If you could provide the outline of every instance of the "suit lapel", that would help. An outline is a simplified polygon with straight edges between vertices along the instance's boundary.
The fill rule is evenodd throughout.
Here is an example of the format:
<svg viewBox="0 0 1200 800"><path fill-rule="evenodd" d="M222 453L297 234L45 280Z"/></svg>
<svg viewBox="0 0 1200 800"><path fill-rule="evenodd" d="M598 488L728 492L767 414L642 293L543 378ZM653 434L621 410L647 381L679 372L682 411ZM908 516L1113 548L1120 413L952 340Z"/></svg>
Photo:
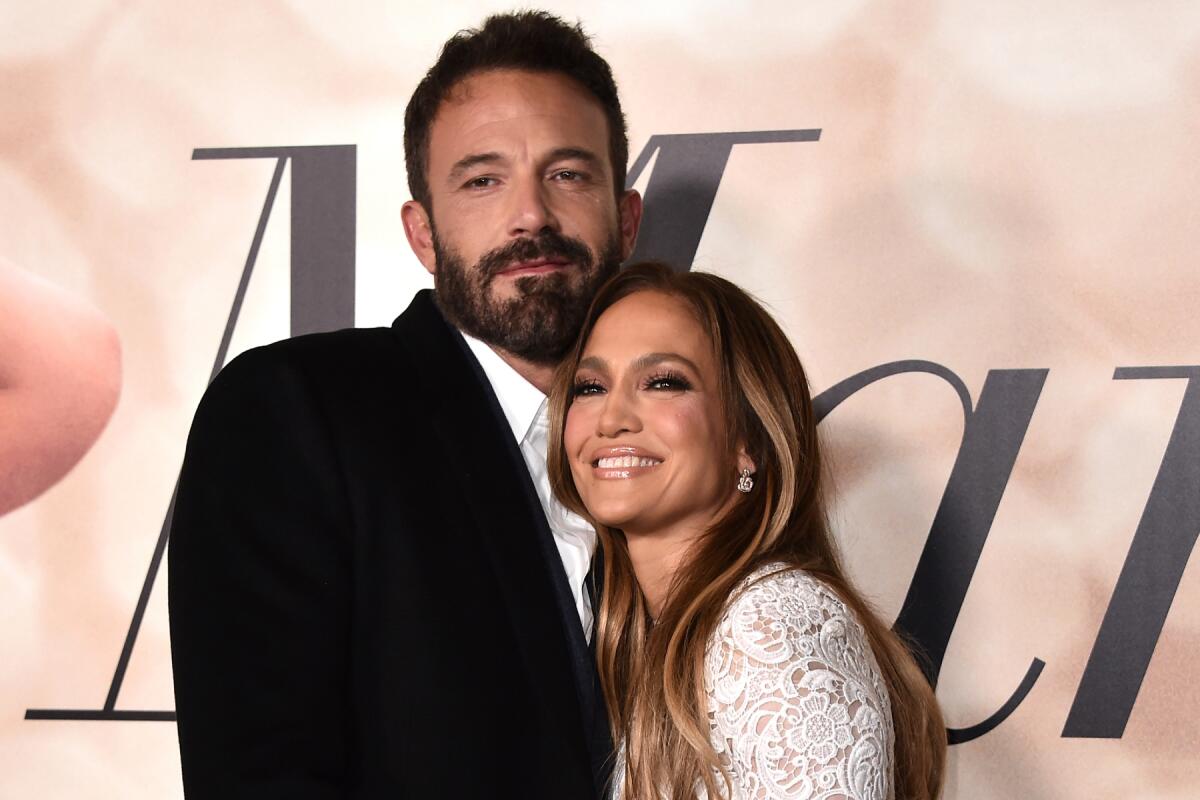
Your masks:
<svg viewBox="0 0 1200 800"><path fill-rule="evenodd" d="M562 614L561 587L555 585L562 571L556 550L550 564L544 547L550 533L524 463L491 388L459 335L443 320L429 292L421 292L392 328L418 368L410 384L414 391L427 392L428 421L445 447L444 459L452 464L453 474L435 476L461 485L463 502L475 524L479 542L492 563L501 596L496 599L506 605L519 652L496 656L523 658L526 674L534 677L538 691L563 722L562 734L577 740L581 769L586 769L589 759L580 704L578 645L569 638Z"/></svg>

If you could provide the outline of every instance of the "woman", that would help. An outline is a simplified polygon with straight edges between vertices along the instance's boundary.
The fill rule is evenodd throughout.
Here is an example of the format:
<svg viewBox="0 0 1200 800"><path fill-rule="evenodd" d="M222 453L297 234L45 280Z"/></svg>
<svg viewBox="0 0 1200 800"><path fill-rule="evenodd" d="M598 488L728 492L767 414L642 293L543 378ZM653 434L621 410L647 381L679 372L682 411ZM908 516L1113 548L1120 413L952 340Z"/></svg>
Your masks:
<svg viewBox="0 0 1200 800"><path fill-rule="evenodd" d="M604 550L604 582L596 635L597 658L609 716L622 751L614 775L614 795L629 800L700 797L763 800L767 798L934 798L940 791L947 740L933 693L906 647L847 583L827 527L822 505L816 424L805 374L785 334L759 305L727 280L700 273L675 273L661 264L641 264L625 269L599 290L577 344L558 374L551 397L550 475L555 491L565 504L594 523Z"/></svg>

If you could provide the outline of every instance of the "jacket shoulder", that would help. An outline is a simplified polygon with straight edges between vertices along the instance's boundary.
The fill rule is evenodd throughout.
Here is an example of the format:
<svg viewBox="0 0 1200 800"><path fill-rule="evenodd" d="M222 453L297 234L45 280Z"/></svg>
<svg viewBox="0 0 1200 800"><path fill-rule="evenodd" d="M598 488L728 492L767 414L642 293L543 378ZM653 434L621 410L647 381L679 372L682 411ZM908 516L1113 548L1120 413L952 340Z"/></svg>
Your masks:
<svg viewBox="0 0 1200 800"><path fill-rule="evenodd" d="M448 339L453 330L441 319L428 292L420 292L390 327L354 328L300 335L244 351L223 367L213 384L275 382L286 376L317 382L330 388L362 388L364 384L392 381L412 373L418 368L413 353L417 351L406 340L417 339L421 345Z"/></svg>

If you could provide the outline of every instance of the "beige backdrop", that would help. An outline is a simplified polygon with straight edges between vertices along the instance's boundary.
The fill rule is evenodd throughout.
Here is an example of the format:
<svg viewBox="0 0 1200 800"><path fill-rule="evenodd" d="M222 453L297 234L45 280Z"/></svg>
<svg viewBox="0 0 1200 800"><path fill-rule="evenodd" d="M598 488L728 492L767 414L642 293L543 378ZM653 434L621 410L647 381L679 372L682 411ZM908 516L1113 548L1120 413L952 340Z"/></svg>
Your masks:
<svg viewBox="0 0 1200 800"><path fill-rule="evenodd" d="M1050 372L946 655L938 692L950 726L967 727L987 717L1011 694L1034 656L1048 666L1014 716L982 738L950 749L949 798L1193 798L1200 792L1200 688L1192 678L1200 632L1200 576L1185 572L1123 739L1062 739L1063 725L1178 412L1184 381L1113 381L1114 367L1199 364L1200 6L1191 0L1157 2L850 0L843 2L714 3L549 4L555 12L583 19L621 83L635 156L652 134L821 127L821 142L735 147L694 265L732 277L770 303L795 341L819 391L865 368L899 359L931 359L959 373L976 399L990 368L1047 368ZM110 323L121 343L120 404L94 446L59 484L0 520L0 798L168 798L181 796L173 722L24 720L26 708L99 709L103 704L175 480L192 412L203 391L273 168L273 161L191 161L192 148L322 144L358 145L357 324L387 324L428 279L403 242L398 209L407 197L401 146L403 105L445 36L501 8L486 3L71 2L42 5L7 1L0 8L0 272L37 277ZM898 611L955 456L963 424L956 397L932 376L898 376L853 396L823 424L835 465L838 531L854 576L890 618ZM288 335L288 240L285 177L230 353ZM163 574L157 582L116 708L173 709ZM65 315L15 302L49 331L63 327Z"/></svg>

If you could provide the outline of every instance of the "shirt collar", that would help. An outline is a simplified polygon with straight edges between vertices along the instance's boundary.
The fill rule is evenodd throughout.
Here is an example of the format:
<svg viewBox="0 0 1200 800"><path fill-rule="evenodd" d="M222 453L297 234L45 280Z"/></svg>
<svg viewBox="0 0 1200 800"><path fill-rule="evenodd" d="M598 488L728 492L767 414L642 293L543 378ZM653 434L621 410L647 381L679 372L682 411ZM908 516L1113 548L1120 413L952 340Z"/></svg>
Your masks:
<svg viewBox="0 0 1200 800"><path fill-rule="evenodd" d="M475 356L491 385L517 442L523 441L546 400L546 396L536 387L523 377L497 354L489 345L459 330L467 345Z"/></svg>

